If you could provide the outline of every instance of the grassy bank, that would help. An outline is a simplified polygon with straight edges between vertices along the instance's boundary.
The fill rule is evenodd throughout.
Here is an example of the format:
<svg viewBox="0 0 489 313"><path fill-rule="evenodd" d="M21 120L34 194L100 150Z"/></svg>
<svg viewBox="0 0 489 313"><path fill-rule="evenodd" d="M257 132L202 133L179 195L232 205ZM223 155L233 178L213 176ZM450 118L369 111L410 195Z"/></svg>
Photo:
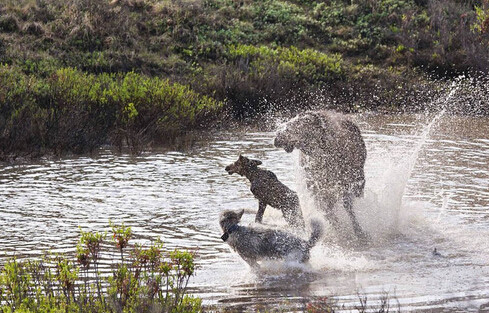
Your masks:
<svg viewBox="0 0 489 313"><path fill-rule="evenodd" d="M485 0L416 0L387 0L377 1L359 0L305 1L265 0L261 1L203 0L66 0L23 0L19 1L5 0L0 5L1 14L0 23L2 55L1 62L18 65L29 71L43 73L54 67L76 67L89 72L122 72L137 70L146 74L171 76L177 78L185 77L208 61L216 63L226 55L228 46L239 44L279 47L294 46L341 54L346 57L355 57L365 62L384 66L405 64L425 66L438 71L488 70L489 62L487 58L488 17L487 4Z"/></svg>
<svg viewBox="0 0 489 313"><path fill-rule="evenodd" d="M443 81L464 73L486 73L489 69L489 5L486 0L384 0L380 1L228 0L2 0L0 4L0 114L0 158L15 155L41 155L45 153L84 153L105 144L130 147L135 153L152 143L171 139L181 133L208 123L214 115L227 113L226 120L250 120L269 112L291 112L316 107L327 107L350 112L369 110L392 111L414 111L422 109L445 88ZM483 113L488 111L468 106L458 111Z"/></svg>

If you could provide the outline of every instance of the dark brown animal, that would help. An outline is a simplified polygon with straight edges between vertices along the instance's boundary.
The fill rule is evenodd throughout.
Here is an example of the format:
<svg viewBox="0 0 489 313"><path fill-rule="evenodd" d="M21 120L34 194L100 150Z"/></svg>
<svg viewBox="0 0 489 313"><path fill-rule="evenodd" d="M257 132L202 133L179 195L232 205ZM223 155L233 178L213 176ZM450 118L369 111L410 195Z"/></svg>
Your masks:
<svg viewBox="0 0 489 313"><path fill-rule="evenodd" d="M284 217L288 224L294 227L304 227L304 222L297 194L279 181L273 172L259 168L257 167L263 163L258 160L253 160L240 155L237 161L228 166L224 169L230 174L236 173L242 176L247 177L251 184L250 190L259 202L259 207L255 219L256 222L261 222L267 205L282 211Z"/></svg>
<svg viewBox="0 0 489 313"><path fill-rule="evenodd" d="M311 232L309 240L303 240L287 232L275 229L245 226L238 225L244 212L244 209L238 212L227 210L221 213L220 218L220 226L224 233L220 238L224 241L234 250L253 268L259 267L257 261L265 259L280 259L293 260L301 262L307 262L310 256L310 250L318 241L322 235L323 229L321 223L315 220L311 220Z"/></svg>
<svg viewBox="0 0 489 313"><path fill-rule="evenodd" d="M364 168L366 157L366 147L359 129L355 124L343 115L328 111L308 111L299 115L286 123L284 129L278 131L273 145L284 149L288 153L298 148L301 152L301 164L305 170L307 186L312 192L326 216L336 229L340 229L338 219L333 212L334 207L338 200L343 199L343 204L351 219L355 233L359 238L366 239L366 235L362 230L356 218L352 205L353 198L363 196L365 181Z"/></svg>

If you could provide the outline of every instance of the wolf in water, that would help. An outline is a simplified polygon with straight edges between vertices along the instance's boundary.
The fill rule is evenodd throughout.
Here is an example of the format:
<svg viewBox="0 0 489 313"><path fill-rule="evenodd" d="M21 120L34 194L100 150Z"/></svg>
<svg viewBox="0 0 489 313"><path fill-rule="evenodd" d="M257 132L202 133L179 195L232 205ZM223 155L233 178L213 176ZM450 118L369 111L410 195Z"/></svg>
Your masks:
<svg viewBox="0 0 489 313"><path fill-rule="evenodd" d="M255 197L259 202L259 207L255 219L256 222L262 222L263 215L267 206L268 205L274 208L281 210L287 223L293 227L297 227L304 228L304 222L297 194L282 183L281 183L273 172L259 168L262 162L258 160L253 160L240 155L237 161L229 165L224 169L230 174L235 173L247 177L251 184L251 191Z"/></svg>
<svg viewBox="0 0 489 313"><path fill-rule="evenodd" d="M287 232L281 230L259 227L243 226L239 224L245 210L238 211L226 210L220 214L220 225L224 233L221 238L234 250L253 268L259 267L257 261L265 259L278 259L293 260L301 262L308 262L310 255L310 250L318 241L322 235L323 229L322 225L316 220L311 221L311 234L309 240L303 240Z"/></svg>

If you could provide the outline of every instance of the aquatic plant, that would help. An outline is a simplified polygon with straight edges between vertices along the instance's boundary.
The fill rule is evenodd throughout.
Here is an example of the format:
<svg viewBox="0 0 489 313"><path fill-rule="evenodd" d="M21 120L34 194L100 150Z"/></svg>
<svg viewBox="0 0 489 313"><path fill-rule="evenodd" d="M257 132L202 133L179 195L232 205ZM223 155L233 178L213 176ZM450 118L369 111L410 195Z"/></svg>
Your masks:
<svg viewBox="0 0 489 313"><path fill-rule="evenodd" d="M123 252L124 248L126 248L133 234L131 228L124 225L124 222L120 225L116 225L111 222L109 222L113 235L112 237L114 242L115 242L117 248L120 250L121 258L122 263L124 263L124 256Z"/></svg>
<svg viewBox="0 0 489 313"><path fill-rule="evenodd" d="M316 297L307 302L305 309L305 313L329 313L349 311L349 312L368 313L366 312L377 313L401 312L399 302L395 296L390 296L387 292L383 292L378 300L379 301L374 301L374 304L370 304L367 296L359 293L357 295L358 301L352 308L348 308L338 302L334 297ZM396 306L392 306L392 302L396 302Z"/></svg>
<svg viewBox="0 0 489 313"><path fill-rule="evenodd" d="M47 255L37 260L21 260L13 258L5 262L0 271L0 312L111 312L201 312L201 300L188 295L187 290L188 281L195 271L194 257L192 253L179 250L165 251L161 241L157 240L147 246L139 245L130 246L129 241L132 237L131 229L123 225L110 224L114 234L114 246L108 246L105 240L105 234L82 231L75 256L69 254L57 255ZM123 252L126 248L126 263L122 254L119 262L113 258L109 272L99 273L100 260L112 256L112 248Z"/></svg>

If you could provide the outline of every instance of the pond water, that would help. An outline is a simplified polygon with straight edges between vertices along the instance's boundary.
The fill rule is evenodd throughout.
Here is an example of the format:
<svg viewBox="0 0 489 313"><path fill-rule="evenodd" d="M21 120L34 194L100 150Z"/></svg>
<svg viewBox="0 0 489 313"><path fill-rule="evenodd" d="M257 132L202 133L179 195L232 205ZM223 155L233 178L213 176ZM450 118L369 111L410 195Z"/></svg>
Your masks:
<svg viewBox="0 0 489 313"><path fill-rule="evenodd" d="M244 224L252 223L258 205L249 190L248 180L239 176L226 174L224 167L234 161L240 153L263 161L263 167L275 172L280 180L299 192L306 218L319 215L303 187L296 153L288 154L273 146L273 132L225 132L217 134L213 139L199 141L193 148L183 152L155 152L136 157L114 154L105 150L95 157L81 157L0 167L0 262L9 256L34 257L48 249L55 252L72 251L78 239L79 225L83 230L108 231L109 220L131 226L138 239L144 241L160 236L168 249L178 248L193 249L197 252L198 269L191 281L191 293L203 298L204 304L241 311L268 308L281 308L285 310L301 310L308 298L319 296L330 297L348 310L359 302L358 295L365 296L372 305L387 292L393 307L401 306L401 310L489 311L489 119L472 117L409 115L358 115L352 117L361 128L368 150L366 169L367 179L365 197L355 202L355 208L361 224L372 237L370 246L360 248L350 245L348 236L336 236L326 222L326 235L319 245L313 248L310 263L304 266L267 262L259 272L252 272L244 262L222 242L217 218L222 210L245 208ZM264 223L286 227L278 211L268 207L264 217ZM339 208L338 213L347 224L346 214ZM434 256L432 252L435 247L442 256Z"/></svg>

